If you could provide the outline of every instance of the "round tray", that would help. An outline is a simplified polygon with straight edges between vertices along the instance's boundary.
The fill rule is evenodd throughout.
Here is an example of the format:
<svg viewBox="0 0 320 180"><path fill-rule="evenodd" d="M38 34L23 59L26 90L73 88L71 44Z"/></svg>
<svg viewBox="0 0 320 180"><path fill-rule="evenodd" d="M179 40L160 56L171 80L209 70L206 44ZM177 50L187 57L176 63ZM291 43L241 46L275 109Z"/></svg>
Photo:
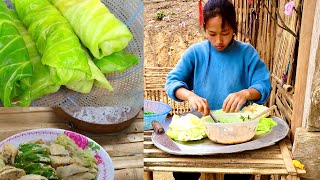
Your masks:
<svg viewBox="0 0 320 180"><path fill-rule="evenodd" d="M152 141L156 147L170 154L181 155L211 155L218 154L233 153L257 149L273 145L277 142L286 137L289 131L289 127L285 121L275 116L271 117L279 124L273 127L271 131L262 135L256 136L250 141L239 144L228 145L222 144L217 144L213 142L207 138L201 140L188 142L173 141L180 149L180 151L176 150L168 149L170 148L164 146L157 141L155 137L155 132L153 132L151 137ZM171 119L167 119L162 125L165 131L167 131L171 122Z"/></svg>
<svg viewBox="0 0 320 180"><path fill-rule="evenodd" d="M130 108L126 107L86 107L72 108L68 108L54 107L54 111L57 115L66 120L67 125L72 129L77 129L82 130L87 132L98 133L111 133L120 131L126 128L133 122L135 118L139 113L141 109Z"/></svg>

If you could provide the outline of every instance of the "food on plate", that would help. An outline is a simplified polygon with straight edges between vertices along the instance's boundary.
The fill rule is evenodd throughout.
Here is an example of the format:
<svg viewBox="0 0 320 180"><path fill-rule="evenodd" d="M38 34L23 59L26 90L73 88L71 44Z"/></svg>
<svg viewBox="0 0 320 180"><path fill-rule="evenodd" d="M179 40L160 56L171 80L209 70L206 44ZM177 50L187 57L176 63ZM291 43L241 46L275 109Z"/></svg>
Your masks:
<svg viewBox="0 0 320 180"><path fill-rule="evenodd" d="M73 28L75 32L84 44L96 58L100 59L105 56L110 55L114 52L120 51L124 49L132 38L132 34L126 26L112 14L100 0L89 0L91 1L75 0L70 1L68 0L49 0L53 5L59 9L59 10L68 21Z"/></svg>
<svg viewBox="0 0 320 180"><path fill-rule="evenodd" d="M194 115L189 113L188 115L182 116L174 115L172 118L171 125L170 123L169 128L166 133L169 137L175 140L182 141L189 141L198 140L202 139L206 137L206 128L203 122L198 117Z"/></svg>
<svg viewBox="0 0 320 180"><path fill-rule="evenodd" d="M22 177L17 180L49 180L45 177L40 175L30 174L28 175L22 176Z"/></svg>
<svg viewBox="0 0 320 180"><path fill-rule="evenodd" d="M0 171L0 180L15 180L20 178L26 175L25 171L21 169L9 166L7 167L6 167L1 170Z"/></svg>
<svg viewBox="0 0 320 180"><path fill-rule="evenodd" d="M30 81L29 79L32 75L32 66L29 57L28 51L26 47L25 43L16 26L4 1L0 1L0 66L0 99L4 106L17 106L15 105L25 106L29 105L31 101L30 98Z"/></svg>
<svg viewBox="0 0 320 180"><path fill-rule="evenodd" d="M206 128L205 123L209 122L210 123L214 123L213 119L209 116L204 116L200 118L195 115L189 113L183 116L174 115L167 131L167 135L171 138L175 140L182 141L186 141L199 140L204 138L208 135L206 131L207 127ZM250 107L246 107L245 112L235 113L228 113L226 116L222 110L214 111L211 113L215 114L215 118L221 123L238 123L252 120L252 117L259 113L267 108L267 107L259 105L254 105ZM263 117L259 121L256 127L255 135L261 135L271 131L273 126L277 126L277 122L270 118Z"/></svg>
<svg viewBox="0 0 320 180"><path fill-rule="evenodd" d="M89 56L85 51L69 23L53 5L48 0L13 0L13 3L16 9L18 15L22 22L27 28L32 38L36 44L40 55L42 64L49 66L50 75L55 83L59 85L65 85L72 90L81 92L82 93L88 93L90 90L95 80L97 84L109 90L113 89L102 73L94 64Z"/></svg>
<svg viewBox="0 0 320 180"><path fill-rule="evenodd" d="M271 118L261 118L258 124L256 131L256 135L261 135L266 133L270 131L271 130L273 126L277 126L278 125L276 121L275 121Z"/></svg>
<svg viewBox="0 0 320 180"><path fill-rule="evenodd" d="M42 140L31 141L19 145L18 149L14 148L14 146L10 144L4 144L0 152L0 180L5 179L15 180L17 179L24 180L63 179L95 179L98 173L97 160L88 150L83 150L68 136L64 134L60 134L54 141L48 144Z"/></svg>

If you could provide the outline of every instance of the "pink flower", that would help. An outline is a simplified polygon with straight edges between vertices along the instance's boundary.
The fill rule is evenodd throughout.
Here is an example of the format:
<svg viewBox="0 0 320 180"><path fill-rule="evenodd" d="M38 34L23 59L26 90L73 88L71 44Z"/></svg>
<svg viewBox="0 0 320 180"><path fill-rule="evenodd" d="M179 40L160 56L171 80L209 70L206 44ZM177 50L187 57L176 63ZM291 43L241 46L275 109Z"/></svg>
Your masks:
<svg viewBox="0 0 320 180"><path fill-rule="evenodd" d="M290 15L292 14L292 11L295 6L295 5L294 1L292 1L288 2L285 6L285 10L284 13L289 16Z"/></svg>
<svg viewBox="0 0 320 180"><path fill-rule="evenodd" d="M189 17L193 17L195 14L193 12L189 14Z"/></svg>
<svg viewBox="0 0 320 180"><path fill-rule="evenodd" d="M88 139L85 137L77 133L72 132L68 131L65 131L64 134L68 136L75 141L75 142L81 149L85 149L85 148L88 144Z"/></svg>
<svg viewBox="0 0 320 180"><path fill-rule="evenodd" d="M93 156L96 158L97 162L97 164L103 163L102 162L102 157L98 155L95 155L97 156Z"/></svg>
<svg viewBox="0 0 320 180"><path fill-rule="evenodd" d="M186 25L186 23L185 22L181 22L180 24L179 22L179 27L183 27L183 29Z"/></svg>
<svg viewBox="0 0 320 180"><path fill-rule="evenodd" d="M248 4L251 5L253 2L253 0L248 0Z"/></svg>

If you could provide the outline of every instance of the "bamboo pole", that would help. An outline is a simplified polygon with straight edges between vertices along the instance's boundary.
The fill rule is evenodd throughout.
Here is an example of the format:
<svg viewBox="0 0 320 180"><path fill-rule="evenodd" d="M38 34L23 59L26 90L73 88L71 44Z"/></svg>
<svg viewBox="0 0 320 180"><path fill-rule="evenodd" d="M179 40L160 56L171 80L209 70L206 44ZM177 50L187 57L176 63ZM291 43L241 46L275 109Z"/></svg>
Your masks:
<svg viewBox="0 0 320 180"><path fill-rule="evenodd" d="M285 84L282 83L284 82L274 74L272 72L271 76L277 81L277 83L282 84L284 84L282 86L287 93L292 94L293 94L293 89L291 85Z"/></svg>
<svg viewBox="0 0 320 180"><path fill-rule="evenodd" d="M318 1L304 1L303 4L304 9L308 9L305 11L303 11L301 25L300 40L299 45L296 76L295 79L295 92L293 108L293 122L291 127L294 135L296 128L301 127L303 119L304 105L305 98L306 92L306 88L307 76L309 60L311 44L311 40L314 21L316 2Z"/></svg>

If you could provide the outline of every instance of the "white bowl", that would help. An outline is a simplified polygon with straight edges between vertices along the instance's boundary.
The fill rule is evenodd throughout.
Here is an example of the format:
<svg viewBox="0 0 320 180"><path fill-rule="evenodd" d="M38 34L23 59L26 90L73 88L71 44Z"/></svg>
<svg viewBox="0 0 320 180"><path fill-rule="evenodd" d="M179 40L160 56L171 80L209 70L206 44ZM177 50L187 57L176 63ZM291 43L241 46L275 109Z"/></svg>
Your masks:
<svg viewBox="0 0 320 180"><path fill-rule="evenodd" d="M250 120L244 122L228 123L215 123L205 122L206 129L206 133L209 139L216 143L225 144L236 144L246 142L252 139L254 136L256 132L257 126L259 122L259 117L258 119Z"/></svg>

